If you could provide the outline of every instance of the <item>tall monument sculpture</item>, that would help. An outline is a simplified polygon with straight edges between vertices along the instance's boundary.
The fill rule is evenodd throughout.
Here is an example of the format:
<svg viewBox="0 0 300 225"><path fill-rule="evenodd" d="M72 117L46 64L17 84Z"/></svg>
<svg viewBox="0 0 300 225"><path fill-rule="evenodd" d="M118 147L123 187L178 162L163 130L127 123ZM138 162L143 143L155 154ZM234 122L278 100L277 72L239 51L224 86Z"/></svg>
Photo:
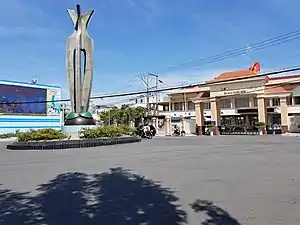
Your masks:
<svg viewBox="0 0 300 225"><path fill-rule="evenodd" d="M68 9L68 12L73 22L74 26L74 31L67 40L66 64L70 98L71 102L71 113L68 114L66 118L65 125L94 125L95 123L91 113L88 112L91 93L92 86L93 70L93 39L89 35L87 29L92 16L95 10L90 10L83 14L82 15L80 5L76 5L76 11L74 10Z"/></svg>

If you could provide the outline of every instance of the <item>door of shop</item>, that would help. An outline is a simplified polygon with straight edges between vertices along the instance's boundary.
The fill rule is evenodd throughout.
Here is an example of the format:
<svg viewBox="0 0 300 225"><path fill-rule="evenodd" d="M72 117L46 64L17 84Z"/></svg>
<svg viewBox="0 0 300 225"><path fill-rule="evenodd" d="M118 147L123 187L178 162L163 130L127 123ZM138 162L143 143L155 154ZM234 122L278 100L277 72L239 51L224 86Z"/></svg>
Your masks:
<svg viewBox="0 0 300 225"><path fill-rule="evenodd" d="M257 116L253 115L240 115L236 116L230 116L222 117L221 120L221 128L220 133L223 135L254 135L258 134L258 131L255 125L257 118Z"/></svg>

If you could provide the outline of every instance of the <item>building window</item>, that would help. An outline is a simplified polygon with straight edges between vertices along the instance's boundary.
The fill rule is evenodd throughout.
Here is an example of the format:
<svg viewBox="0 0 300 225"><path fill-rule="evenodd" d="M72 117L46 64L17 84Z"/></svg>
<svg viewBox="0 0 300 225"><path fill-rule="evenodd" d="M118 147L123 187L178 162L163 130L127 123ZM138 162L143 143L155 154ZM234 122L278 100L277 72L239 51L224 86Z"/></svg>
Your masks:
<svg viewBox="0 0 300 225"><path fill-rule="evenodd" d="M238 108L242 108L249 107L249 98L236 98L235 101L235 107Z"/></svg>
<svg viewBox="0 0 300 225"><path fill-rule="evenodd" d="M300 105L300 97L294 97L294 101L295 105Z"/></svg>
<svg viewBox="0 0 300 225"><path fill-rule="evenodd" d="M257 98L253 98L253 107L257 107Z"/></svg>
<svg viewBox="0 0 300 225"><path fill-rule="evenodd" d="M278 98L273 98L272 101L272 106L279 106L280 104L280 99Z"/></svg>
<svg viewBox="0 0 300 225"><path fill-rule="evenodd" d="M143 103L143 99L140 99L140 103Z"/></svg>
<svg viewBox="0 0 300 225"><path fill-rule="evenodd" d="M287 97L287 105L292 105L292 97L288 96L290 97Z"/></svg>
<svg viewBox="0 0 300 225"><path fill-rule="evenodd" d="M174 103L174 110L177 111L181 111L182 109L182 103L178 102L180 103Z"/></svg>
<svg viewBox="0 0 300 225"><path fill-rule="evenodd" d="M220 100L220 108L227 109L231 108L231 100L229 99L222 99L224 100Z"/></svg>
<svg viewBox="0 0 300 225"><path fill-rule="evenodd" d="M204 109L211 109L210 104L211 103L204 103Z"/></svg>
<svg viewBox="0 0 300 225"><path fill-rule="evenodd" d="M189 101L188 104L188 110L195 110L195 104L193 102Z"/></svg>

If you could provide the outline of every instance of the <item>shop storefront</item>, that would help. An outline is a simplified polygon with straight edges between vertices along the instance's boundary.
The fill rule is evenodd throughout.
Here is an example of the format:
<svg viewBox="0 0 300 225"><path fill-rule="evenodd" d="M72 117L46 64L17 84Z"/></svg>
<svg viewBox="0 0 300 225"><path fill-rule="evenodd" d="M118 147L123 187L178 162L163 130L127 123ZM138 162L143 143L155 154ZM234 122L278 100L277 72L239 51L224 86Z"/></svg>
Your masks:
<svg viewBox="0 0 300 225"><path fill-rule="evenodd" d="M174 92L169 95L171 99L175 99L178 106L182 105L182 107L173 108L172 113L178 114L186 109L187 102L194 102L194 112L189 112L195 114L197 131L201 135L209 123L216 127L214 135L223 134L258 134L257 124L262 124L265 128L265 133L275 134L300 131L300 115L300 97L300 76L296 75L281 77L271 78L267 76L257 76L255 72L247 70L237 71L224 73L213 80L207 82L194 89L183 89L176 93ZM180 102L179 99L185 99L185 102ZM191 97L187 98L186 91ZM168 105L175 105L172 101ZM297 102L299 98L299 105Z"/></svg>

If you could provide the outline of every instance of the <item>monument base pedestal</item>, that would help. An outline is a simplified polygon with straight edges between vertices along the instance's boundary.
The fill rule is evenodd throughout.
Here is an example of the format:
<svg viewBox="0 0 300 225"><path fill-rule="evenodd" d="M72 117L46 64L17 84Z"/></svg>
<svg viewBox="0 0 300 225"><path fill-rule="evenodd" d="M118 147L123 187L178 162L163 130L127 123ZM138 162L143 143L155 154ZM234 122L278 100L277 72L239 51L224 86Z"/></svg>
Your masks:
<svg viewBox="0 0 300 225"><path fill-rule="evenodd" d="M73 113L74 112L70 113L66 116L65 124L63 125L68 126L73 126L90 125L96 125L95 121L91 113L89 112Z"/></svg>
<svg viewBox="0 0 300 225"><path fill-rule="evenodd" d="M63 126L62 127L62 131L63 133L72 134L77 134L84 129L91 129L99 127L96 125L65 125Z"/></svg>

